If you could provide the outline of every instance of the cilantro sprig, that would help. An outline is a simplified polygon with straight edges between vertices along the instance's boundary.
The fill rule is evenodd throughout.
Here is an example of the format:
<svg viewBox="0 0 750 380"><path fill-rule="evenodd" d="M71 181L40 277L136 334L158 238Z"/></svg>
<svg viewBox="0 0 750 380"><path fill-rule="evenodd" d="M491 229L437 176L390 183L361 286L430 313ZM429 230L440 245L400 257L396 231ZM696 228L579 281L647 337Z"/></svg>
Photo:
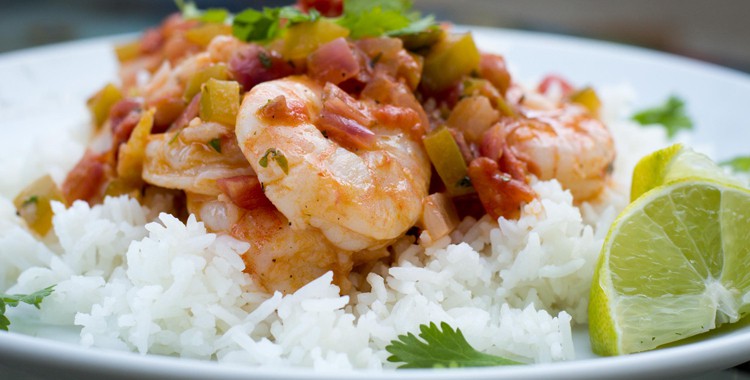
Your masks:
<svg viewBox="0 0 750 380"><path fill-rule="evenodd" d="M412 2L408 0L344 0L342 16L333 18L323 17L317 10L311 9L306 13L293 6L273 7L266 7L261 10L247 9L233 16L226 9L214 9L200 10L192 1L174 0L185 19L195 19L205 22L224 22L231 17L233 35L239 39L248 42L268 42L280 37L286 28L301 22L313 22L319 19L324 19L349 29L351 38L374 37L386 35L398 37L417 34L437 27L433 16L421 17L420 13L412 10Z"/></svg>
<svg viewBox="0 0 750 380"><path fill-rule="evenodd" d="M408 0L345 0L342 17L337 20L338 24L347 28L351 31L351 38L369 37L385 35L399 35L419 33L434 25L434 18L430 16L422 18L419 12L412 11L412 2Z"/></svg>
<svg viewBox="0 0 750 380"><path fill-rule="evenodd" d="M447 323L442 322L440 328L434 323L420 325L420 331L419 338L411 333L399 336L398 340L394 340L385 348L391 355L387 360L394 363L403 362L399 369L410 368L446 368L515 365L521 363L501 357L483 353L476 350L468 343L459 329L454 330Z"/></svg>
<svg viewBox="0 0 750 380"><path fill-rule="evenodd" d="M54 285L27 295L20 294L12 295L8 295L0 293L0 330L7 331L11 321L5 316L6 308L9 307L15 307L19 305L19 303L24 303L32 305L39 309L40 305L44 298L50 295L54 289Z"/></svg>
<svg viewBox="0 0 750 380"><path fill-rule="evenodd" d="M632 116L632 119L642 125L646 125L659 124L664 126L667 132L668 137L672 138L681 130L690 130L694 127L692 121L687 115L685 109L685 102L677 96L671 96L663 105L643 110Z"/></svg>

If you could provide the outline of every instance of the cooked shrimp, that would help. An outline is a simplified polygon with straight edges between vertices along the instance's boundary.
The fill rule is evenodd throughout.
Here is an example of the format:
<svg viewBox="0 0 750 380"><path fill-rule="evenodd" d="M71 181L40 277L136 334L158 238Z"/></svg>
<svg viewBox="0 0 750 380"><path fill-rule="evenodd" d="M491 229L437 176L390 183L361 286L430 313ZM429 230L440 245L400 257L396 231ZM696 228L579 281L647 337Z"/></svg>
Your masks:
<svg viewBox="0 0 750 380"><path fill-rule="evenodd" d="M227 232L236 238L250 243L250 247L243 257L247 266L246 270L268 291L292 292L329 271L334 272L334 281L341 289L342 293L347 293L351 286L347 277L353 266L352 255L333 246L318 230L310 228L302 230L294 229L289 226L289 221L269 203L265 206L257 207L250 210L238 207L232 203L216 197L187 193L188 210L199 217L210 231L219 232Z"/></svg>
<svg viewBox="0 0 750 380"><path fill-rule="evenodd" d="M217 195L221 192L215 182L220 179L242 175L252 175L253 171L237 145L232 132L232 128L218 123L204 122L197 118L181 131L151 135L146 148L142 178L150 184L173 189L180 189L200 194Z"/></svg>
<svg viewBox="0 0 750 380"><path fill-rule="evenodd" d="M523 111L524 117L502 119L501 123L507 146L517 158L526 163L530 172L542 180L557 179L565 189L569 189L577 201L583 201L597 196L606 185L607 175L615 156L615 150L612 136L604 124L593 116L582 106L569 103L554 104L537 102L536 109L526 107Z"/></svg>
<svg viewBox="0 0 750 380"><path fill-rule="evenodd" d="M317 229L336 247L348 251L355 251L383 247L406 232L417 220L421 211L422 198L427 195L430 173L430 164L420 142L413 139L407 130L373 124L365 134L372 133L372 141L367 147L349 150L326 137L315 125L322 123L320 116L323 106L322 87L303 75L258 84L245 97L237 119L236 134L242 151L264 186L266 196L289 221L294 230ZM351 112L360 116L366 113L366 107L360 103L361 109L353 108ZM284 109L278 118L265 107Z"/></svg>

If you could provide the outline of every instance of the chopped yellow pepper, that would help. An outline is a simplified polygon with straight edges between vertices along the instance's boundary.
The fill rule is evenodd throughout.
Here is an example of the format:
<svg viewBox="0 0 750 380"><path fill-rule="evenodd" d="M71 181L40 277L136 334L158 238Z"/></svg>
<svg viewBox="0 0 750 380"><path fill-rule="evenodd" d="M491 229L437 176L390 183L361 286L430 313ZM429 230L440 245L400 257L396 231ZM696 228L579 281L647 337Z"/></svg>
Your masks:
<svg viewBox="0 0 750 380"><path fill-rule="evenodd" d="M330 21L320 19L314 22L304 22L290 26L286 33L281 51L283 58L294 60L303 59L316 50L321 45L340 37L347 37L350 33L349 29L338 25Z"/></svg>
<svg viewBox="0 0 750 380"><path fill-rule="evenodd" d="M436 91L442 91L457 83L463 77L473 71L478 69L481 57L471 34L467 33L462 35L446 37L436 44L432 48L425 58L422 81L429 90Z"/></svg>
<svg viewBox="0 0 750 380"><path fill-rule="evenodd" d="M112 178L108 183L105 192L105 196L118 197L116 196L127 195L131 197L131 198L141 200L141 187L142 186L127 182L120 178Z"/></svg>
<svg viewBox="0 0 750 380"><path fill-rule="evenodd" d="M209 66L199 70L188 79L183 95L183 100L186 102L190 102L194 96L201 91L201 86L207 81L212 78L219 80L227 80L230 76L228 68L225 64L220 63L215 65Z"/></svg>
<svg viewBox="0 0 750 380"><path fill-rule="evenodd" d="M216 36L223 35L232 35L232 26L221 23L206 23L188 30L185 34L185 38L189 41L202 47L207 47Z"/></svg>
<svg viewBox="0 0 750 380"><path fill-rule="evenodd" d="M154 121L155 109L151 108L143 113L138 123L131 134L126 144L121 147L118 152L117 173L118 177L126 184L132 184L139 187L142 182L142 176L143 162L145 155L145 151Z"/></svg>
<svg viewBox="0 0 750 380"><path fill-rule="evenodd" d="M449 129L443 126L433 131L424 137L423 142L428 155L438 174L444 183L449 194L453 196L457 196L472 193L475 191L468 178L467 166L459 147Z"/></svg>
<svg viewBox="0 0 750 380"><path fill-rule="evenodd" d="M113 84L109 83L87 101L87 105L91 113L94 124L97 128L99 127L108 119L110 110L112 106L123 98L121 91Z"/></svg>
<svg viewBox="0 0 750 380"><path fill-rule="evenodd" d="M134 59L138 57L141 53L141 44L139 40L136 40L131 42L120 44L115 46L115 53L119 62L121 63L129 61Z"/></svg>
<svg viewBox="0 0 750 380"><path fill-rule="evenodd" d="M64 202L62 193L52 178L47 175L36 180L17 195L13 201L19 216L25 220L29 228L41 236L45 236L52 226L52 221L53 213L50 204L51 201L55 201Z"/></svg>
<svg viewBox="0 0 750 380"><path fill-rule="evenodd" d="M593 88L587 86L587 87L577 91L571 95L570 100L583 106L588 109L591 114L597 116L601 107L601 102L597 94Z"/></svg>
<svg viewBox="0 0 750 380"><path fill-rule="evenodd" d="M240 100L240 84L234 81L223 81L212 78L201 86L201 95L199 116L204 121L216 122L230 126L236 124L236 116L239 110Z"/></svg>

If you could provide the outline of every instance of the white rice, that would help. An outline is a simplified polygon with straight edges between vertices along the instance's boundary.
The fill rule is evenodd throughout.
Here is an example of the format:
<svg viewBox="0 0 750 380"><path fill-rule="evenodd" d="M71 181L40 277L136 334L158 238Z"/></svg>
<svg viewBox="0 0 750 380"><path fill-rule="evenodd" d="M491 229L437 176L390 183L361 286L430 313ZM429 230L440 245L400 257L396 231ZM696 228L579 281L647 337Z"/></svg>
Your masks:
<svg viewBox="0 0 750 380"><path fill-rule="evenodd" d="M606 106L603 114L616 140L618 152L612 184L597 204L573 205L572 196L555 181L533 181L533 188L541 197L526 206L519 221L466 219L451 236L432 242L426 234L416 240L407 236L393 246L397 254L394 267L378 266L365 278L352 278L356 282L369 284L370 291L341 297L330 272L290 295L264 294L243 271L244 264L239 255L247 249L247 243L209 233L191 216L185 224L167 214L156 215L126 197L106 199L103 204L91 207L80 201L68 209L55 203L54 233L43 243L31 236L17 217L9 200L0 196L0 289L12 293L27 293L56 283L55 292L43 302L41 310L21 307L8 310L14 328L55 339L55 330L23 328L30 318L47 325L75 326L78 343L83 345L147 353L207 359L258 366L302 366L320 369L392 369L385 347L400 334L418 331L419 324L443 321L460 330L476 349L521 361L538 363L575 359L570 326L585 322L591 276L607 229L627 200L631 169L640 156L667 144L663 130L638 128L622 118L632 93L616 88L602 91Z"/></svg>

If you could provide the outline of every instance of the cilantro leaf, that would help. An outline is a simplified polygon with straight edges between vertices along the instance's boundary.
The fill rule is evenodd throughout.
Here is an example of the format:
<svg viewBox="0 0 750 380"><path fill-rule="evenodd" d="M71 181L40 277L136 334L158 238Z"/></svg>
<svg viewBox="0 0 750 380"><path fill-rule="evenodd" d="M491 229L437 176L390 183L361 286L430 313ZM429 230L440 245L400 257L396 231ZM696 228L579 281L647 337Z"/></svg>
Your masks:
<svg viewBox="0 0 750 380"><path fill-rule="evenodd" d="M309 10L308 13L303 12L297 8L290 6L287 6L280 8L279 17L288 21L289 25L291 25L303 22L313 22L321 18L321 14L314 8Z"/></svg>
<svg viewBox="0 0 750 380"><path fill-rule="evenodd" d="M666 103L662 105L641 111L632 116L632 119L642 125L661 124L666 128L668 137L673 137L682 129L688 130L692 129L693 125L692 120L685 114L685 104L683 100L675 96L670 96Z"/></svg>
<svg viewBox="0 0 750 380"><path fill-rule="evenodd" d="M440 328L434 323L420 325L420 339L410 333L406 335L399 335L398 340L394 340L385 348L391 355L387 360L391 362L404 362L399 368L445 368L513 365L521 363L500 357L480 352L470 346L459 329L453 330L447 323L442 322Z"/></svg>
<svg viewBox="0 0 750 380"><path fill-rule="evenodd" d="M248 42L253 41L266 41L271 40L280 35L280 29L279 8L264 8L262 12L254 9L247 9L234 17L232 28L234 36L241 40Z"/></svg>
<svg viewBox="0 0 750 380"><path fill-rule="evenodd" d="M740 156L729 160L721 162L719 165L729 167L733 170L737 172L750 172L750 156Z"/></svg>
<svg viewBox="0 0 750 380"><path fill-rule="evenodd" d="M338 19L338 24L349 29L351 33L351 37L355 39L365 37L388 35L400 35L418 33L434 25L434 17L420 18L420 13L411 11L412 3L408 0L345 0L342 18Z"/></svg>
<svg viewBox="0 0 750 380"><path fill-rule="evenodd" d="M209 141L209 146L213 148L217 153L221 153L222 152L221 147L221 139L219 138L215 138Z"/></svg>
<svg viewBox="0 0 750 380"><path fill-rule="evenodd" d="M220 8L214 8L203 10L199 9L193 1L175 0L175 3L182 14L183 18L187 20L196 19L202 22L209 23L223 23L229 15L229 13L226 9Z"/></svg>
<svg viewBox="0 0 750 380"><path fill-rule="evenodd" d="M54 291L54 285L27 295L8 295L0 293L0 330L8 331L8 327L10 323L9 319L5 316L6 306L14 307L21 303L29 304L39 308L41 303L45 297L49 296Z"/></svg>
<svg viewBox="0 0 750 380"><path fill-rule="evenodd" d="M233 20L233 35L239 39L248 42L256 41L263 42L272 40L280 36L283 30L281 20L286 20L285 28L292 25L303 22L312 22L317 20L322 17L319 12L315 10L305 13L292 6L284 6L286 7L269 8L265 8L261 11L252 9L248 9L236 15Z"/></svg>

